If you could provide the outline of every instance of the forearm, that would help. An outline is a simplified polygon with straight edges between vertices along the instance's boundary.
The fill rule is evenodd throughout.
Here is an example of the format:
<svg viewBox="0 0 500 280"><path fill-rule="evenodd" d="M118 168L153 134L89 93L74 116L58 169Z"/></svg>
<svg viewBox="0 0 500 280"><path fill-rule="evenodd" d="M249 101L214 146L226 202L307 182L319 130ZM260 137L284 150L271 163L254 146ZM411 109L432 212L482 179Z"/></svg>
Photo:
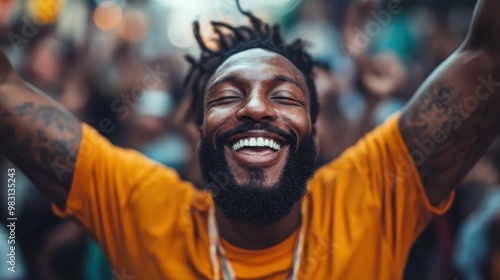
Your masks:
<svg viewBox="0 0 500 280"><path fill-rule="evenodd" d="M430 200L435 205L442 201L457 185L483 154L499 133L500 129L500 67L490 59L490 55L484 51L461 50L453 55L436 70L417 91L415 95L403 111L400 121L400 131L412 156L425 187Z"/></svg>
<svg viewBox="0 0 500 280"><path fill-rule="evenodd" d="M75 159L81 140L81 127L79 121L60 105L43 93L26 84L13 70L4 54L0 50L0 129L2 137L0 137L0 151L23 170L36 184L50 194L61 193L63 187L68 190L72 181Z"/></svg>
<svg viewBox="0 0 500 280"><path fill-rule="evenodd" d="M414 159L430 200L436 205L449 194L486 151L489 146L500 132L500 0L479 0L475 10L468 35L463 45L435 71L418 90L403 112L400 121L400 129L408 148Z"/></svg>
<svg viewBox="0 0 500 280"><path fill-rule="evenodd" d="M479 48L487 50L493 54L496 58L500 58L500 0L478 0L471 23L471 26L465 44L466 47Z"/></svg>

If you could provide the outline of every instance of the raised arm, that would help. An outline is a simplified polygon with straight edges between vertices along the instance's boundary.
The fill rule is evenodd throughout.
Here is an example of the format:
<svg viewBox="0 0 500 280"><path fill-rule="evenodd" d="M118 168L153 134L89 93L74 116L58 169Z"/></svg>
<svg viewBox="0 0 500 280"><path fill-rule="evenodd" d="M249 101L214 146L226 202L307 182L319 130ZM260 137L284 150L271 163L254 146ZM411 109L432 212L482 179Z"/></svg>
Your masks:
<svg viewBox="0 0 500 280"><path fill-rule="evenodd" d="M0 150L13 162L39 187L52 198L52 200L60 206L64 205L72 181L75 162L81 139L81 126L79 121L59 104L42 92L26 84L12 68L5 54L0 49Z"/></svg>
<svg viewBox="0 0 500 280"><path fill-rule="evenodd" d="M449 195L453 189L485 152L488 147L500 132L500 0L480 0L477 5L468 35L461 47L430 75L404 109L399 122L400 131L416 165L431 203L436 205Z"/></svg>

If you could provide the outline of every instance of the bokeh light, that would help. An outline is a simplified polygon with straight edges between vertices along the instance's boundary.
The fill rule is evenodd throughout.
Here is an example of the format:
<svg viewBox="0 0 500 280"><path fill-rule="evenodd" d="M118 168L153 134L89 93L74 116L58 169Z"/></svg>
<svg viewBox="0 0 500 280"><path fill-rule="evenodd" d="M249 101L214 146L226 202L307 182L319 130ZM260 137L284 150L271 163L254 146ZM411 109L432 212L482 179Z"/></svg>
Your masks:
<svg viewBox="0 0 500 280"><path fill-rule="evenodd" d="M192 34L192 19L193 17L174 15L176 16L172 17L167 25L168 31L167 30L169 41L176 47L183 48L187 48L191 46L196 42ZM183 13L179 13L179 15L183 15ZM190 18L191 20L186 20Z"/></svg>
<svg viewBox="0 0 500 280"><path fill-rule="evenodd" d="M94 13L93 17L95 25L99 28L104 30L108 30L117 27L120 22L122 18L122 10L120 6L116 3L111 1L104 1L99 4Z"/></svg>
<svg viewBox="0 0 500 280"><path fill-rule="evenodd" d="M119 33L121 37L127 41L132 42L139 41L143 39L147 33L149 28L149 24L148 20L142 11L138 10L132 10L124 12L122 21L120 25Z"/></svg>
<svg viewBox="0 0 500 280"><path fill-rule="evenodd" d="M53 23L57 18L67 1L68 0L31 0L29 3L30 12L33 14L33 18L40 24L44 24L44 25Z"/></svg>

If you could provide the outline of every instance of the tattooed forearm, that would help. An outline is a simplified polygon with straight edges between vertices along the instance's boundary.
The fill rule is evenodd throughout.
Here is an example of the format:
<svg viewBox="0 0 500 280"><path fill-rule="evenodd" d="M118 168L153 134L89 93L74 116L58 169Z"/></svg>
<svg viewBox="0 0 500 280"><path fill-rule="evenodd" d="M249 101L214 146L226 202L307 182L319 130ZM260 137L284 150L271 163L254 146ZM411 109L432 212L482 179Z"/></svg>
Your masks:
<svg viewBox="0 0 500 280"><path fill-rule="evenodd" d="M500 8L500 0L479 0L472 18L469 33L459 49L437 68L418 91L403 111L399 123L399 128L420 175L431 203L435 205L442 201L467 173L485 152L488 147L499 134L500 127L500 18L497 13Z"/></svg>
<svg viewBox="0 0 500 280"><path fill-rule="evenodd" d="M484 71L477 63L470 63L470 58L463 60L470 64L468 69L462 68L441 73L424 86L422 91L412 100L401 116L399 124L401 133L421 177L429 198L434 205L439 204L461 180L485 152L500 131L500 76L496 68L492 68L490 73ZM460 61L460 56L457 56L457 61L449 63L455 66L464 66ZM486 70L488 65L483 65ZM479 70L471 75L474 70Z"/></svg>
<svg viewBox="0 0 500 280"><path fill-rule="evenodd" d="M28 86L14 73L12 77L5 79L0 85L0 142L0 151L16 164L38 185L42 187L46 185L62 187L69 191L72 181L75 162L81 140L81 131L80 122L67 111L44 94ZM49 194L57 191L45 189Z"/></svg>

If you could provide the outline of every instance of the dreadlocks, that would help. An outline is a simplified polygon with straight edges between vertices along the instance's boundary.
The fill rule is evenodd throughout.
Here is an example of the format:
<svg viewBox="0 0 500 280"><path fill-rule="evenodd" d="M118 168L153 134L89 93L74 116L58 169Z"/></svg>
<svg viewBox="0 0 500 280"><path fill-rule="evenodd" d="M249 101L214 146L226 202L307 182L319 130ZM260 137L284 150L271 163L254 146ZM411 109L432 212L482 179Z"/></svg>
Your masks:
<svg viewBox="0 0 500 280"><path fill-rule="evenodd" d="M249 49L258 48L266 49L282 55L290 61L300 70L304 77L310 93L310 114L312 123L315 123L319 111L319 107L312 73L313 63L311 57L305 50L305 44L303 40L298 39L289 44L285 43L280 31L280 26L276 24L271 26L257 18L250 12L242 10L239 0L236 0L238 10L250 20L251 26L241 26L235 27L222 22L211 21L211 25L218 36L216 42L218 46L218 50L212 50L207 47L200 34L200 26L198 21L193 22L193 29L194 35L201 49L201 54L198 61L190 55L185 57L191 65L190 69L186 78L184 84L191 92L192 96L191 106L192 112L195 112L195 121L200 125L203 121L203 112L204 108L203 103L206 85L208 81L215 71L226 59L235 54Z"/></svg>

